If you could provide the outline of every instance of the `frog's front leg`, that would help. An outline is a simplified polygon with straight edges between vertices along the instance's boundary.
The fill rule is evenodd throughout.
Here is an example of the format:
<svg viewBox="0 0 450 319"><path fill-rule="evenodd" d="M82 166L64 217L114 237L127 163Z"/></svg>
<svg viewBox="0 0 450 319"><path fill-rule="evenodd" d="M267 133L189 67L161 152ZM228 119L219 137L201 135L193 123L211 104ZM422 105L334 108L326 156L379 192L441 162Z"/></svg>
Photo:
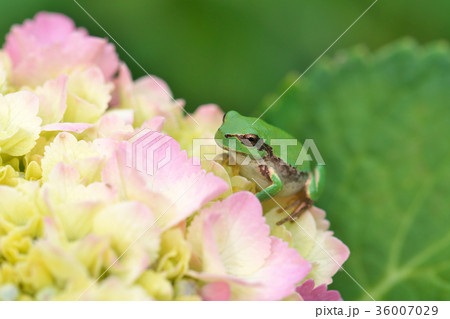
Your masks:
<svg viewBox="0 0 450 319"><path fill-rule="evenodd" d="M325 182L326 175L325 172L325 166L323 165L316 165L313 169L306 184L308 198L312 200L313 201L317 201L319 198L323 190Z"/></svg>
<svg viewBox="0 0 450 319"><path fill-rule="evenodd" d="M280 178L274 170L274 169L265 165L260 165L259 167L260 171L271 183L270 185L256 194L256 197L262 202L267 200L279 193L283 187L283 184Z"/></svg>
<svg viewBox="0 0 450 319"><path fill-rule="evenodd" d="M217 155L213 160L223 165L225 165L231 167L233 177L234 176L239 175L239 165L236 165L236 160L232 158L230 154L228 152L226 153L222 153Z"/></svg>

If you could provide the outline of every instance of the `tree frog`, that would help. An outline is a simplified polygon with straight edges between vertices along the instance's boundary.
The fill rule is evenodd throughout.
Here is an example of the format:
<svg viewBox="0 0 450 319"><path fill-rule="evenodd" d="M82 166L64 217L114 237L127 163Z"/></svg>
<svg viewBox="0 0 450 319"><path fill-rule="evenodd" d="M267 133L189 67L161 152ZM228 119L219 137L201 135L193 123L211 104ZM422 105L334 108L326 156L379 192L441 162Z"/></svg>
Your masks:
<svg viewBox="0 0 450 319"><path fill-rule="evenodd" d="M235 111L228 111L223 118L223 123L215 134L215 140L219 147L228 151L228 162L234 161L239 167L239 174L253 181L261 188L255 196L262 202L274 196L287 197L298 193L300 199L293 204L297 206L290 216L278 222L280 224L297 217L304 211L310 207L314 201L318 199L323 189L324 179L324 165L318 165L315 161L301 160L306 153L301 144L292 136L286 132L259 119L243 116Z"/></svg>

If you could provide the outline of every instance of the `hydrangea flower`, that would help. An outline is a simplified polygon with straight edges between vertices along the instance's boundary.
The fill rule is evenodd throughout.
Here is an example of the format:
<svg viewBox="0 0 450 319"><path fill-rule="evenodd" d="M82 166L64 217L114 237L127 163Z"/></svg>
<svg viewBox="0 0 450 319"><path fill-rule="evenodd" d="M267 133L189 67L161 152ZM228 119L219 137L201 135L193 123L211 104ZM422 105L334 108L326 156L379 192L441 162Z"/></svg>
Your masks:
<svg viewBox="0 0 450 319"><path fill-rule="evenodd" d="M14 156L23 156L33 148L39 136L40 130L41 119L37 116L39 104L39 98L30 92L22 91L21 92L11 93L4 96L0 94L0 154L4 154Z"/></svg>
<svg viewBox="0 0 450 319"><path fill-rule="evenodd" d="M69 18L60 14L43 12L21 25L13 26L0 53L0 300L340 300L340 293L326 290L333 276L349 255L348 248L334 236L322 210L312 207L295 222L276 226L280 216L276 209L260 203L255 196L256 185L238 174L238 169L219 159L206 158L205 154L218 152L214 143L194 155L193 139L211 139L222 121L223 111L215 104L202 105L192 114L184 115L184 100L174 98L168 85L160 78L149 76L134 81L126 65L119 62L114 46L76 27Z"/></svg>
<svg viewBox="0 0 450 319"><path fill-rule="evenodd" d="M265 214L269 225L271 226L271 233L287 242L312 264L312 269L306 278L312 278L317 285L325 284L327 285L332 282L332 276L338 271L349 255L349 251L348 247L335 237L329 229L330 224L325 218L325 212L317 207L312 207L301 215L295 222L290 221L281 225L275 225L281 218L286 216L284 212L280 212L280 208L273 208Z"/></svg>
<svg viewBox="0 0 450 319"><path fill-rule="evenodd" d="M6 38L4 49L12 61L12 81L16 86L27 85L34 86L42 84L48 80L70 71L80 66L86 67L95 66L99 67L106 79L111 79L118 67L119 61L113 45L108 43L106 39L89 36L83 28L76 28L72 20L62 14L42 12L36 15L32 20L27 20L21 25L13 26Z"/></svg>
<svg viewBox="0 0 450 319"><path fill-rule="evenodd" d="M183 113L182 109L185 103L182 99L174 100L172 93L168 85L161 79L155 76L145 76L133 82L130 71L125 64L121 64L118 77L115 82L116 86L117 106L121 108L134 109L134 126L140 126L146 121L157 116L161 116L165 118L165 127L174 130L179 129L179 121L182 119Z"/></svg>
<svg viewBox="0 0 450 319"><path fill-rule="evenodd" d="M38 86L35 90L35 92L39 99L39 108L38 115L42 120L42 126L53 123L57 123L61 121L63 117L67 107L67 75L63 74L55 79L50 79L45 82L42 86Z"/></svg>
<svg viewBox="0 0 450 319"><path fill-rule="evenodd" d="M78 141L75 136L70 133L63 132L58 134L50 144L45 147L44 157L41 159L42 174L43 181L47 181L54 167L59 163L67 163L75 167L80 175L80 181L86 184L95 181L99 181L102 168L106 160L102 153L104 150L101 139L95 142L87 142L83 140Z"/></svg>
<svg viewBox="0 0 450 319"><path fill-rule="evenodd" d="M156 137L151 143L157 143L159 137L167 137L165 148L161 148L146 161L159 163L161 158L169 154L170 162L158 169L151 175L126 165L126 157L133 145L128 142L123 142L118 145L115 153L107 164L102 174L103 181L116 188L122 199L139 200L146 203L158 216L157 224L166 229L178 224L190 216L203 205L215 198L225 191L229 187L223 180L201 169L200 165L193 165L192 160L187 157L186 151L182 151L177 141L158 132L152 132ZM126 180L121 176L127 176Z"/></svg>
<svg viewBox="0 0 450 319"><path fill-rule="evenodd" d="M194 257L199 260L193 266L199 270L192 275L206 282L220 283L220 290L229 293L228 297L237 300L279 300L293 293L296 284L302 280L311 269L311 265L305 260L293 249L280 239L270 235L270 229L263 216L261 204L254 195L248 192L237 192L226 199L202 210L194 219L188 230L188 241L192 246ZM205 298L214 299L210 294L211 285L203 291ZM230 288L224 288L225 283Z"/></svg>

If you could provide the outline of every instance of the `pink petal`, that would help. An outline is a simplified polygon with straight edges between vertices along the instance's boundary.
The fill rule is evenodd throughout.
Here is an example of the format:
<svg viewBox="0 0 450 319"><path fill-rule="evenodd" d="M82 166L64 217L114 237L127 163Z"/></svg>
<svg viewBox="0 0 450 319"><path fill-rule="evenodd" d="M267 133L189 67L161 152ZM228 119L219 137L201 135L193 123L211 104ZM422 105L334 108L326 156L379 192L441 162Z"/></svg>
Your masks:
<svg viewBox="0 0 450 319"><path fill-rule="evenodd" d="M127 125L132 125L134 120L134 111L130 109L125 109L121 110L115 110L111 111L105 115L114 114L114 116L120 118L123 123Z"/></svg>
<svg viewBox="0 0 450 319"><path fill-rule="evenodd" d="M327 290L327 285L323 284L315 288L314 280L310 279L305 281L302 285L296 288L296 292L302 297L304 301L342 301L342 299L339 292L335 290Z"/></svg>
<svg viewBox="0 0 450 319"><path fill-rule="evenodd" d="M189 228L187 237L193 249L194 257L199 258L199 263L196 267L202 270L198 272L192 272L192 276L207 282L225 281L231 286L231 299L236 300L280 300L294 293L295 285L305 278L311 268L310 264L300 256L296 250L288 247L288 244L277 238L269 235L270 230L263 217L261 205L255 196L248 192L239 192L230 196L222 202L217 202L208 208L203 209L194 219Z"/></svg>
<svg viewBox="0 0 450 319"><path fill-rule="evenodd" d="M115 49L114 45L108 42L104 47L103 52L93 61L102 71L106 79L110 79L116 74L118 67L118 56Z"/></svg>
<svg viewBox="0 0 450 319"><path fill-rule="evenodd" d="M206 217L204 224L204 232L214 232L207 241L205 237L205 244L215 241L211 248L216 246L220 253L220 257L223 264L229 274L236 276L251 274L255 272L263 266L271 251L270 229L262 215L262 208L260 203L254 195L248 192L240 192L234 194L223 201L216 203L210 207L203 210L201 214ZM214 254L211 250L203 252L204 257ZM210 272L210 266L206 263L203 268L206 272Z"/></svg>
<svg viewBox="0 0 450 319"><path fill-rule="evenodd" d="M163 128L166 121L166 119L162 116L156 116L151 119L146 121L142 124L141 129L148 129L152 131L156 131L161 132Z"/></svg>
<svg viewBox="0 0 450 319"><path fill-rule="evenodd" d="M115 98L114 105L123 103L127 104L129 103L134 104L134 95L141 95L146 97L151 103L150 104L156 103L163 104L172 102L172 93L169 87L165 81L156 76L144 76L134 82L133 81L131 74L127 66L124 63L120 64L118 77L115 81L117 92L115 92Z"/></svg>
<svg viewBox="0 0 450 319"><path fill-rule="evenodd" d="M35 16L33 20L26 20L22 26L23 27L18 26L12 27L18 32L22 32L31 36L38 42L42 44L51 44L55 42L64 41L68 35L75 31L75 26L72 20L64 15L58 13L38 12Z"/></svg>
<svg viewBox="0 0 450 319"><path fill-rule="evenodd" d="M296 250L288 247L287 243L278 238L271 236L271 254L263 268L251 277L252 282L256 281L264 284L263 288L253 288L254 292L253 296L254 300L280 300L290 295L294 292L294 285L304 279L311 269L311 264L300 256Z"/></svg>
<svg viewBox="0 0 450 319"><path fill-rule="evenodd" d="M179 144L172 138L162 133L145 130L143 130L133 137L127 145L127 155L128 165L134 167L144 178L150 190L171 199L171 202L166 205L176 209L176 216L166 211L158 223L168 228L182 221L193 213L206 203L215 198L228 189L228 184L218 177L201 169L201 165L193 165L193 160L188 158L186 152L181 150Z"/></svg>
<svg viewBox="0 0 450 319"><path fill-rule="evenodd" d="M153 179L159 171L163 170L165 166L172 164L180 158L188 159L186 153L181 151L180 146L174 139L167 135L147 129L143 129L135 133L133 137L129 139L126 145L127 165L135 168L140 174L148 176L146 180L151 180L154 185Z"/></svg>
<svg viewBox="0 0 450 319"><path fill-rule="evenodd" d="M311 207L310 211L316 221L316 223L321 231L317 235L315 239L320 245L315 245L306 258L313 263L313 270L310 275L312 279L314 279L317 284L324 284L329 285L332 281L332 277L340 268L344 262L348 259L350 252L348 247L339 239L333 236L333 232L328 231L329 221L325 219L325 212L322 210L315 207Z"/></svg>
<svg viewBox="0 0 450 319"><path fill-rule="evenodd" d="M116 79L114 79L114 85L115 89L112 95L111 105L115 106L122 103L127 105L131 103L132 97L132 91L133 81L130 70L128 68L125 63L120 63L119 68L118 75Z"/></svg>
<svg viewBox="0 0 450 319"><path fill-rule="evenodd" d="M9 33L6 37L5 50L9 55L14 65L16 65L27 55L27 51L33 50L33 46L44 45L49 45L53 42L63 41L75 28L73 21L61 14L55 13L40 12L35 16L34 20L27 20L21 25L14 25Z"/></svg>
<svg viewBox="0 0 450 319"><path fill-rule="evenodd" d="M84 67L96 65L101 69L106 79L111 79L118 67L118 57L112 45L107 43L105 39L89 36L84 29L75 29L74 23L67 17L61 14L55 13L41 12L36 15L33 20L27 20L21 25L15 25L7 36L4 48L13 61L13 81L18 85L39 85L48 79L56 77L77 67Z"/></svg>
<svg viewBox="0 0 450 319"><path fill-rule="evenodd" d="M132 126L133 118L133 114L132 110L115 110L106 113L101 117L97 125L98 129L97 133L99 137L106 137L113 138L119 140L127 139L131 137L134 131Z"/></svg>
<svg viewBox="0 0 450 319"><path fill-rule="evenodd" d="M201 293L203 300L208 301L226 301L230 300L231 294L231 292L229 284L225 282L214 282L203 287Z"/></svg>
<svg viewBox="0 0 450 319"><path fill-rule="evenodd" d="M224 113L217 104L206 104L198 107L192 117L201 125L203 129L207 129L215 132L222 123ZM188 117L186 118L189 120L192 118Z"/></svg>
<svg viewBox="0 0 450 319"><path fill-rule="evenodd" d="M202 105L197 108L194 114L196 118L197 119L202 121L203 122L208 122L211 120L219 118L222 120L224 113L217 104L206 104Z"/></svg>
<svg viewBox="0 0 450 319"><path fill-rule="evenodd" d="M145 76L135 81L134 87L135 93L140 94L140 93L149 94L156 100L162 102L168 102L172 101L172 93L169 87L165 81L160 78L156 76L152 75L153 76Z"/></svg>
<svg viewBox="0 0 450 319"><path fill-rule="evenodd" d="M170 162L158 169L153 178L153 190L170 198L177 211L177 216L169 216L171 220L166 222L162 217L161 222L167 223L165 227L170 227L180 222L202 207L203 205L217 197L228 189L228 185L225 181L211 173L207 173L198 165L193 165L193 159L188 159L185 151L180 151L179 153L175 153ZM164 150L160 150L156 154L160 153Z"/></svg>
<svg viewBox="0 0 450 319"><path fill-rule="evenodd" d="M188 159L185 151L181 151L178 143L172 138L161 133L143 130L128 142L123 142L119 144L114 156L108 162L102 174L104 181L118 187L119 191L123 193L124 198L135 199L146 202L151 207L158 219L158 225L164 228L168 228L177 224L188 217L206 203L219 195L227 189L228 185L221 179L212 174L208 174L198 166L192 165L192 160ZM152 197L157 199L151 201Z"/></svg>
<svg viewBox="0 0 450 319"><path fill-rule="evenodd" d="M126 164L127 148L127 142L122 142L117 145L111 157L107 162L102 172L102 181L113 186L120 192L122 200L126 200L137 199L131 195L135 192L139 192L146 189L145 181L142 175L132 166ZM127 179L122 177L127 176Z"/></svg>
<svg viewBox="0 0 450 319"><path fill-rule="evenodd" d="M86 123L51 123L53 124L48 124L42 127L42 131L60 131L77 133L81 133L85 131L87 129L94 126L94 124Z"/></svg>

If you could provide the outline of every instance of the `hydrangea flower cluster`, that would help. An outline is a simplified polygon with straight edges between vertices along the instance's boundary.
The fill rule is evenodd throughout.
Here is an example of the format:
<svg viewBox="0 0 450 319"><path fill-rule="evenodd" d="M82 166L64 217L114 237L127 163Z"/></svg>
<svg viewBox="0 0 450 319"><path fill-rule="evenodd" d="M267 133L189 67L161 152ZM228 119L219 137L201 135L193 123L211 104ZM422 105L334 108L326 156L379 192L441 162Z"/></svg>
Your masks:
<svg viewBox="0 0 450 319"><path fill-rule="evenodd" d="M330 232L324 211L314 207L302 215L296 223L276 224L280 217L276 208L263 207L254 195L255 185L237 174L233 168L217 161L202 159L201 165L192 160L192 144L193 138L212 138L222 120L223 113L217 105L202 105L191 116L183 116L183 100L174 100L166 83L159 78L147 76L134 82L126 65L120 62L114 46L104 39L92 36L61 14L41 12L21 25L13 26L0 53L0 300L340 300L339 292L326 290L333 276L349 255L349 249ZM144 129L155 135L152 143L165 139L165 151L153 154L149 162L170 152L170 160L150 175L127 165L128 149L132 147L130 139Z"/></svg>

